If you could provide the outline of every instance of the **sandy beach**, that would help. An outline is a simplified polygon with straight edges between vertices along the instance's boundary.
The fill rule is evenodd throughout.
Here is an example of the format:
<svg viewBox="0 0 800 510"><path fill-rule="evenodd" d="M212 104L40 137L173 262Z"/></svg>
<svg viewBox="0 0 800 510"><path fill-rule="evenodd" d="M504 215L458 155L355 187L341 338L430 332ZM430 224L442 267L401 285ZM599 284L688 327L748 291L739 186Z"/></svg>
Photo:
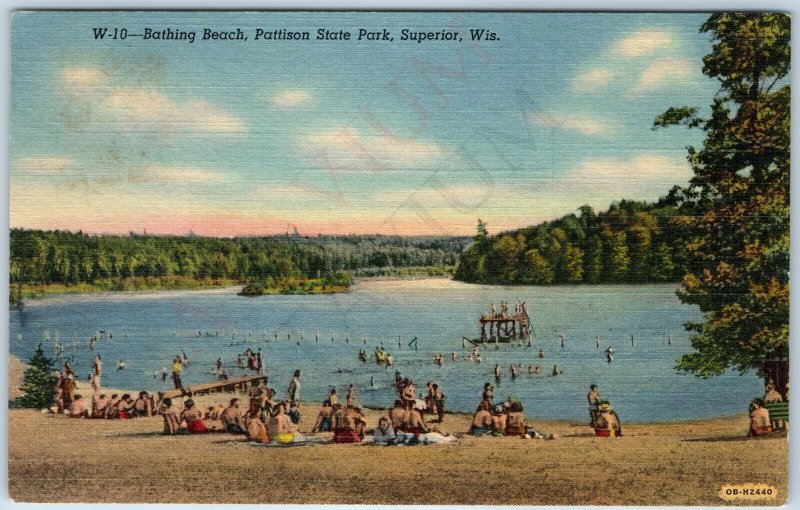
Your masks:
<svg viewBox="0 0 800 510"><path fill-rule="evenodd" d="M555 440L529 440L513 437L473 437L463 434L469 429L470 415L447 414L443 424L431 424L435 429L458 436L458 444L425 446L313 445L290 447L249 446L241 436L222 434L163 436L161 417L116 421L74 419L27 410L11 410L9 420L9 496L17 502L238 503L444 504L631 505L717 505L726 503L717 496L722 483L767 483L777 488L777 498L749 503L777 505L786 500L788 445L785 434L755 439L746 438L747 416L665 424L625 424L624 438L596 438L585 424L541 421L529 416L529 424L542 432L556 434ZM310 432L319 405L304 403L300 431ZM200 406L228 400L229 393L198 397ZM385 411L365 410L370 428ZM732 504L747 504L745 499Z"/></svg>

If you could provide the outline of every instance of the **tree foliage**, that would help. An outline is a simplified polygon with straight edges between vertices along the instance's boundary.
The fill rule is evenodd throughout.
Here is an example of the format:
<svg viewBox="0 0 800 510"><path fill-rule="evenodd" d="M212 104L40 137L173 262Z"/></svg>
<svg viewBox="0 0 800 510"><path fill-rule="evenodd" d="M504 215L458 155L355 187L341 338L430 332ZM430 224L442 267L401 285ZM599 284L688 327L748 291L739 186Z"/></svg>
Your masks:
<svg viewBox="0 0 800 510"><path fill-rule="evenodd" d="M597 214L588 206L580 207L579 215L571 214L553 221L500 234L493 237L487 235L484 224L480 222L475 240L460 256L454 279L476 283L509 284L632 283L678 281L687 269L689 259L685 256L687 237L687 210L666 198L654 204L632 201L624 201L612 204L608 210Z"/></svg>
<svg viewBox="0 0 800 510"><path fill-rule="evenodd" d="M363 269L426 267L441 268L454 266L460 253L470 238L425 236L409 237L375 235L371 236L327 236L303 237L298 235L261 237L219 238L192 236L163 236L131 234L127 236L92 236L81 233L12 229L10 233L11 269L11 283L46 284L56 283L70 285L107 280L173 276L200 279L232 279L244 282L300 278L342 278L340 271L351 272Z"/></svg>
<svg viewBox="0 0 800 510"><path fill-rule="evenodd" d="M705 319L687 326L693 333L691 340L695 351L684 356L678 362L678 368L705 377L720 374L730 366L742 372L756 369L767 379L773 379L782 393L788 378L789 263L789 197L790 149L789 140L790 88L787 77L790 67L790 17L779 13L727 13L712 15L699 30L712 35L712 51L704 57L704 74L718 80L720 88L713 99L709 118L697 118L697 107L672 108L655 120L655 127L678 124L701 128L707 133L702 148L688 147L688 158L694 172L690 185L683 193L683 200L697 212L686 220L691 236L689 247L693 262L679 292L682 301L699 306Z"/></svg>

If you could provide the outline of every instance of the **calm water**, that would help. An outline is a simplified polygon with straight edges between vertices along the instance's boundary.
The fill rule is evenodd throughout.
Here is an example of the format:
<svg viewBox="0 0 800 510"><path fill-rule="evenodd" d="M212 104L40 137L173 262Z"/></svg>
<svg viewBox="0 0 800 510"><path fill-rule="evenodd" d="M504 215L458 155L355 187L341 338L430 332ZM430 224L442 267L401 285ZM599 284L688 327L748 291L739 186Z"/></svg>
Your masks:
<svg viewBox="0 0 800 510"><path fill-rule="evenodd" d="M471 411L478 403L484 382L493 381L493 364L500 363L504 373L495 393L496 400L511 396L521 399L530 417L584 420L587 416L585 396L591 383L599 384L601 396L612 401L624 421L649 421L720 416L745 411L748 400L761 392L761 383L755 376L732 373L706 380L674 372L675 359L690 348L682 323L700 318L697 310L679 303L672 285L539 287L478 286L440 280L372 281L357 284L350 293L340 295L239 297L232 291L87 295L29 302L23 311L10 312L10 350L24 360L41 341L48 355L55 356L54 343L59 340L78 375L87 376L96 351L104 360L103 386L157 390L172 387L153 377L182 349L192 362L183 375L184 384L209 381L214 361L220 356L234 376L236 355L248 347L264 351L270 384L283 396L294 369L302 369L302 399L322 401L331 386L337 386L342 399L348 383L356 384L358 401L373 407L392 404L394 369L414 379L421 392L427 380L435 380L444 388L449 409ZM535 334L532 348L491 344L483 353L483 364L465 362L461 336L478 337L477 319L493 302L499 310L499 301L526 301ZM387 370L376 365L371 354L381 342L395 357L395 366ZM556 362L565 372L559 377L527 376L527 366L539 363L548 375ZM100 340L91 352L87 340L99 330L111 331L114 338ZM371 362L362 366L357 359L358 348L366 348ZM524 365L515 381L510 379L508 367L511 363ZM613 363L607 363L603 351L611 345L616 352ZM438 351L448 358L441 368L431 361ZM412 337L418 337L418 351L407 346ZM126 369L115 371L118 359L125 359ZM448 360L451 352L459 353L458 363ZM595 336L600 336L600 350L595 347ZM546 358L536 358L541 347ZM559 336L565 337L563 350Z"/></svg>

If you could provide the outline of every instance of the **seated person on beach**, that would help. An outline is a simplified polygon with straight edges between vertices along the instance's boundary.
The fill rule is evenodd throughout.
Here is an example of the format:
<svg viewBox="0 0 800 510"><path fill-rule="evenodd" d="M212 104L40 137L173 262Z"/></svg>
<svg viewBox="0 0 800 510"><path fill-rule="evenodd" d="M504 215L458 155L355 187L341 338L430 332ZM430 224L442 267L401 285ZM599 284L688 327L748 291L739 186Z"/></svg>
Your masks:
<svg viewBox="0 0 800 510"><path fill-rule="evenodd" d="M76 394L73 401L70 406L69 413L71 417L77 418L81 418L88 417L89 411L87 410L85 402L83 398L80 394Z"/></svg>
<svg viewBox="0 0 800 510"><path fill-rule="evenodd" d="M129 419L133 417L133 410L135 402L129 394L124 394L117 404L116 409L116 418L121 419Z"/></svg>
<svg viewBox="0 0 800 510"><path fill-rule="evenodd" d="M355 423L356 431L360 439L364 438L366 430L366 422L361 408L353 406L352 407L348 406L348 413L352 416Z"/></svg>
<svg viewBox="0 0 800 510"><path fill-rule="evenodd" d="M783 402L783 399L780 393L775 390L775 386L770 382L765 388L765 395L763 399L764 403L772 403Z"/></svg>
<svg viewBox="0 0 800 510"><path fill-rule="evenodd" d="M202 415L202 411L195 407L193 399L189 399L184 402L184 409L181 413L179 421L181 422L185 421L186 423L187 430L190 434L207 433L209 430L203 420Z"/></svg>
<svg viewBox="0 0 800 510"><path fill-rule="evenodd" d="M223 427L228 433L240 434L245 432L244 420L238 405L239 399L237 398L231 399L228 407L224 409L220 415L220 419ZM256 416L260 416L260 411L255 413L247 413Z"/></svg>
<svg viewBox="0 0 800 510"><path fill-rule="evenodd" d="M108 398L107 400L106 394L95 394L92 399L92 409L91 418L105 418L105 409L108 403Z"/></svg>
<svg viewBox="0 0 800 510"><path fill-rule="evenodd" d="M402 401L398 399L399 400L395 400L393 408L389 412L389 418L395 430L398 430L403 427L406 420L407 415L407 411L404 407Z"/></svg>
<svg viewBox="0 0 800 510"><path fill-rule="evenodd" d="M505 431L505 435L510 436L523 436L526 434L525 423L525 416L523 412L523 407L521 403L517 401L512 401L508 409L506 426Z"/></svg>
<svg viewBox="0 0 800 510"><path fill-rule="evenodd" d="M269 443L269 438L266 427L260 417L260 413L253 415L248 415L246 418L246 433L249 441L261 443Z"/></svg>
<svg viewBox="0 0 800 510"><path fill-rule="evenodd" d="M507 422L507 416L505 407L501 403L494 407L494 411L492 414L492 430L494 435L504 435L506 430Z"/></svg>
<svg viewBox="0 0 800 510"><path fill-rule="evenodd" d="M427 433L428 428L419 410L415 407L412 407L407 410L406 418L403 426L400 430L406 433L413 434L418 438L420 434Z"/></svg>
<svg viewBox="0 0 800 510"><path fill-rule="evenodd" d="M779 403L783 402L783 397L779 392L775 390L775 386L770 382L765 388L765 395L763 399L764 403ZM785 428L785 420L781 419L772 419L771 422L773 429Z"/></svg>
<svg viewBox="0 0 800 510"><path fill-rule="evenodd" d="M333 413L333 408L329 400L325 400L322 404L322 406L315 423L312 429L312 433L321 432L328 432L332 430L332 425L331 421Z"/></svg>
<svg viewBox="0 0 800 510"><path fill-rule="evenodd" d="M104 416L107 419L116 419L118 416L118 404L120 401L118 394L112 394L111 398L105 407L105 411Z"/></svg>
<svg viewBox="0 0 800 510"><path fill-rule="evenodd" d="M376 444L392 444L396 438L396 434L389 418L384 416L379 419L378 427L373 430L374 442Z"/></svg>
<svg viewBox="0 0 800 510"><path fill-rule="evenodd" d="M751 407L752 411L750 413L750 428L748 434L750 436L770 435L773 431L768 410L764 407L764 403L762 399L758 398L753 400Z"/></svg>
<svg viewBox="0 0 800 510"><path fill-rule="evenodd" d="M299 407L297 402L293 400L289 404L287 415L292 423L295 425L299 424L301 416L300 415Z"/></svg>
<svg viewBox="0 0 800 510"><path fill-rule="evenodd" d="M162 415L164 423L164 427L163 434L168 435L173 435L177 434L180 426L180 419L176 411L172 406L172 400L169 398L165 398L161 401L161 405L158 410L158 414Z"/></svg>
<svg viewBox="0 0 800 510"><path fill-rule="evenodd" d="M492 429L492 416L490 412L491 407L488 400L482 400L475 413L470 431L471 435L479 436L490 433Z"/></svg>
<svg viewBox="0 0 800 510"><path fill-rule="evenodd" d="M146 391L142 391L134 402L133 411L133 415L136 417L147 417L152 416L152 409L151 407L152 403L150 397Z"/></svg>
<svg viewBox="0 0 800 510"><path fill-rule="evenodd" d="M355 443L360 442L360 438L358 431L358 418L356 413L352 412L352 408L344 407L338 404L333 411L332 424L334 433L333 442L338 443Z"/></svg>
<svg viewBox="0 0 800 510"><path fill-rule="evenodd" d="M288 444L293 442L297 428L291 422L286 414L286 409L287 403L281 402L275 406L275 412L269 419L267 423L267 428L268 436L274 441L280 444Z"/></svg>
<svg viewBox="0 0 800 510"><path fill-rule="evenodd" d="M208 407L208 408L204 416L204 420L221 420L221 416L225 409L224 405L220 404L216 404L218 405Z"/></svg>
<svg viewBox="0 0 800 510"><path fill-rule="evenodd" d="M593 428L595 429L595 435L603 437L617 437L622 435L621 425L617 416L609 402L605 401L600 403Z"/></svg>

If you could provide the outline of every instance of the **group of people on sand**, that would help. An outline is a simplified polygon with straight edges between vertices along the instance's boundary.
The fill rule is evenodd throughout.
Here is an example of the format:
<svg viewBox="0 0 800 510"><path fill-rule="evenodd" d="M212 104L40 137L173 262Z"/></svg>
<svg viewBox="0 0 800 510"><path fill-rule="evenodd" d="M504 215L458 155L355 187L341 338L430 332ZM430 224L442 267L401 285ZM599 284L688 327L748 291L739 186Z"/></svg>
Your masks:
<svg viewBox="0 0 800 510"><path fill-rule="evenodd" d="M622 430L621 421L612 406L610 402L602 399L596 384L591 384L587 399L589 405L590 425L594 430L596 436L601 437L618 437L622 436Z"/></svg>
<svg viewBox="0 0 800 510"><path fill-rule="evenodd" d="M786 420L782 418L776 418L771 416L765 404L770 404L788 402L789 396L789 383L785 384L785 400L783 395L776 390L774 383L771 381L765 386L765 394L763 398L754 398L750 405L750 426L748 432L748 436L760 436L772 434L776 430L786 429Z"/></svg>
<svg viewBox="0 0 800 510"><path fill-rule="evenodd" d="M68 407L59 408L57 403L50 410L55 413L62 413L74 418L119 419L128 419L140 417L148 417L154 415L154 397L145 391L141 391L136 399L132 398L130 394L112 394L109 399L105 393L95 393L88 404L82 395L76 393Z"/></svg>
<svg viewBox="0 0 800 510"><path fill-rule="evenodd" d="M312 433L333 432L333 443L359 443L364 439L366 432L366 422L361 409L355 405L350 398L346 405L339 404L334 390L329 398L325 399L312 429Z"/></svg>
<svg viewBox="0 0 800 510"><path fill-rule="evenodd" d="M535 431L526 427L526 420L521 402L510 398L501 404L493 405L494 386L486 382L481 401L473 417L470 433L475 436L491 435L498 436L509 436L534 437L540 435Z"/></svg>
<svg viewBox="0 0 800 510"><path fill-rule="evenodd" d="M205 412L196 405L191 394L186 394L189 398L183 402L183 407L180 411L176 410L170 397L163 399L158 410L164 421L164 434L171 435L177 434L184 423L188 434L201 434L211 432L223 432L245 435L251 442L266 443L272 441L282 444L289 444L297 441L302 438L296 428L300 420L299 401L286 399L278 402L274 399L276 392L264 383L256 383L248 389L248 406L246 410L240 407L240 398L232 398L226 406L220 405L209 407ZM294 396L299 398L299 370L293 379L290 390Z"/></svg>

